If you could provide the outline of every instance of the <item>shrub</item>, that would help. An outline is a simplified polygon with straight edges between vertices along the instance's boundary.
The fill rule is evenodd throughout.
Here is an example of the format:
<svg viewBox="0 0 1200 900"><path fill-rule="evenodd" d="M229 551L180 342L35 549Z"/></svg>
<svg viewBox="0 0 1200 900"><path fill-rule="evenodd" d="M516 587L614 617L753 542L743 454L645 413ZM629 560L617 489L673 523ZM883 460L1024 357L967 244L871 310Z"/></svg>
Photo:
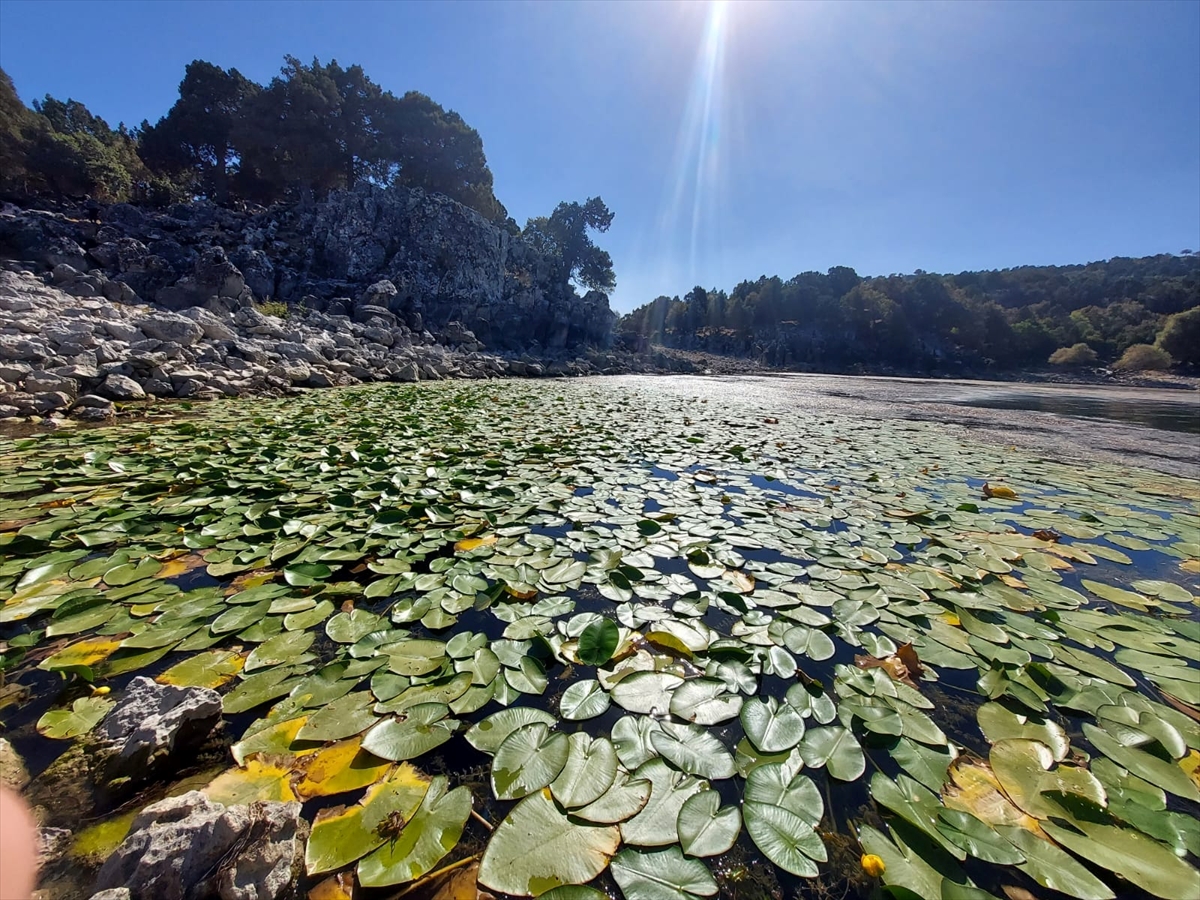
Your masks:
<svg viewBox="0 0 1200 900"><path fill-rule="evenodd" d="M1132 344L1115 364L1115 369L1133 371L1162 370L1170 368L1173 362L1171 356L1167 351L1149 344Z"/></svg>
<svg viewBox="0 0 1200 900"><path fill-rule="evenodd" d="M254 303L254 307L259 313L286 319L290 317L290 307L286 302L273 300L265 300L263 301Z"/></svg>
<svg viewBox="0 0 1200 900"><path fill-rule="evenodd" d="M1052 353L1048 360L1051 365L1069 367L1080 367L1094 365L1097 360L1097 354L1088 344L1081 342L1069 347L1060 348Z"/></svg>
<svg viewBox="0 0 1200 900"><path fill-rule="evenodd" d="M1200 306L1172 315L1167 319L1157 339L1157 345L1170 354L1176 362L1187 365L1200 365Z"/></svg>

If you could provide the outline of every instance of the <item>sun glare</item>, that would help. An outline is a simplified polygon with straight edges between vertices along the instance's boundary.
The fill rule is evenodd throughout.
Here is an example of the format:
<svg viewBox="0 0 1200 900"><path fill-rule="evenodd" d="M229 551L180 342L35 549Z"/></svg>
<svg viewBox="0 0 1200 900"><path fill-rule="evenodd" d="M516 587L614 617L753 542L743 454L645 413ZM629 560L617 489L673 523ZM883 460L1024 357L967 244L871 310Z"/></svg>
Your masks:
<svg viewBox="0 0 1200 900"><path fill-rule="evenodd" d="M695 278L700 258L715 248L719 214L722 174L722 127L725 114L725 60L730 4L725 0L710 0L706 5L706 22L698 51L684 114L682 118L671 172L672 182L660 221L667 234L688 234L688 278Z"/></svg>

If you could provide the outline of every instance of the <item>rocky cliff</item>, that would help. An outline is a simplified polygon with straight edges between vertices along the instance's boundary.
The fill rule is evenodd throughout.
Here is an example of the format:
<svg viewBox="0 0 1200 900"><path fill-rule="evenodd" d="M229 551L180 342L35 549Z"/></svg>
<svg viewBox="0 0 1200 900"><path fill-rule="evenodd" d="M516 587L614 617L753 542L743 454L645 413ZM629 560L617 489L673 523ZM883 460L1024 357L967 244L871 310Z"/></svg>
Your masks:
<svg viewBox="0 0 1200 900"><path fill-rule="evenodd" d="M199 306L214 312L230 311L269 299L318 312L363 318L363 307L384 308L414 333L469 329L487 349L543 352L609 345L614 318L605 296L594 291L581 298L567 282L559 265L469 208L442 196L412 189L365 186L337 193L311 206L279 206L251 214L199 202L154 212L122 204L102 209L94 219L81 210L43 211L6 207L0 218L0 256L35 271L63 264L104 283L88 292L89 281L62 284L67 292L86 297L100 292L111 301L152 303L172 311Z"/></svg>
<svg viewBox="0 0 1200 900"><path fill-rule="evenodd" d="M0 209L0 419L66 412L86 418L106 418L122 403L153 398L238 396L384 380L413 381L451 377L574 375L624 371L640 363L607 352L614 317L603 294L576 295L557 263L455 201L420 190L365 188L332 194L324 203L248 212L195 203L156 213L123 204L106 208Z"/></svg>

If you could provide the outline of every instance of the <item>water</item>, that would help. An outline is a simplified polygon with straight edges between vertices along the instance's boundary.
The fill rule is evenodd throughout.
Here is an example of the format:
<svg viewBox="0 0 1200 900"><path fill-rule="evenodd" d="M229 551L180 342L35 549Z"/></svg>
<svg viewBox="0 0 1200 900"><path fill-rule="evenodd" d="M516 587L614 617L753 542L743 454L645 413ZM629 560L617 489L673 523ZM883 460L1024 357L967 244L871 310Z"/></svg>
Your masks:
<svg viewBox="0 0 1200 900"><path fill-rule="evenodd" d="M950 399L946 402L988 409L1025 410L1077 418L1107 420L1174 432L1200 434L1200 401L1191 391L1158 391L1165 397L1152 399L1133 399L1121 396L1104 397L1100 388L1085 394L1068 388L1042 388L1027 391L1015 386L976 392L966 397Z"/></svg>

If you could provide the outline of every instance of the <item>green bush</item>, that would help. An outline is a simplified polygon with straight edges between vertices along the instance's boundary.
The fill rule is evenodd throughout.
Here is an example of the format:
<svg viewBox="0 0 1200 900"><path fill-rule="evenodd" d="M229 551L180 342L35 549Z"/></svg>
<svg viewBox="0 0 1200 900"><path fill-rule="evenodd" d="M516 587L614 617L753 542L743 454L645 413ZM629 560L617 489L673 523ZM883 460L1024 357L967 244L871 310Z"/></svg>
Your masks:
<svg viewBox="0 0 1200 900"><path fill-rule="evenodd" d="M261 302L257 302L253 304L256 311L264 315L268 315L286 319L290 317L290 307L286 302L267 299Z"/></svg>
<svg viewBox="0 0 1200 900"><path fill-rule="evenodd" d="M1067 367L1080 367L1094 365L1097 360L1097 354L1088 344L1081 342L1069 347L1060 348L1051 354L1048 361L1053 365Z"/></svg>
<svg viewBox="0 0 1200 900"><path fill-rule="evenodd" d="M1167 351L1150 344L1136 344L1129 346L1114 367L1120 370L1133 371L1164 370L1169 369L1173 363L1171 356Z"/></svg>
<svg viewBox="0 0 1200 900"><path fill-rule="evenodd" d="M1195 366L1200 365L1200 306L1172 315L1167 319L1157 339L1157 345L1170 354L1175 361L1182 364Z"/></svg>

